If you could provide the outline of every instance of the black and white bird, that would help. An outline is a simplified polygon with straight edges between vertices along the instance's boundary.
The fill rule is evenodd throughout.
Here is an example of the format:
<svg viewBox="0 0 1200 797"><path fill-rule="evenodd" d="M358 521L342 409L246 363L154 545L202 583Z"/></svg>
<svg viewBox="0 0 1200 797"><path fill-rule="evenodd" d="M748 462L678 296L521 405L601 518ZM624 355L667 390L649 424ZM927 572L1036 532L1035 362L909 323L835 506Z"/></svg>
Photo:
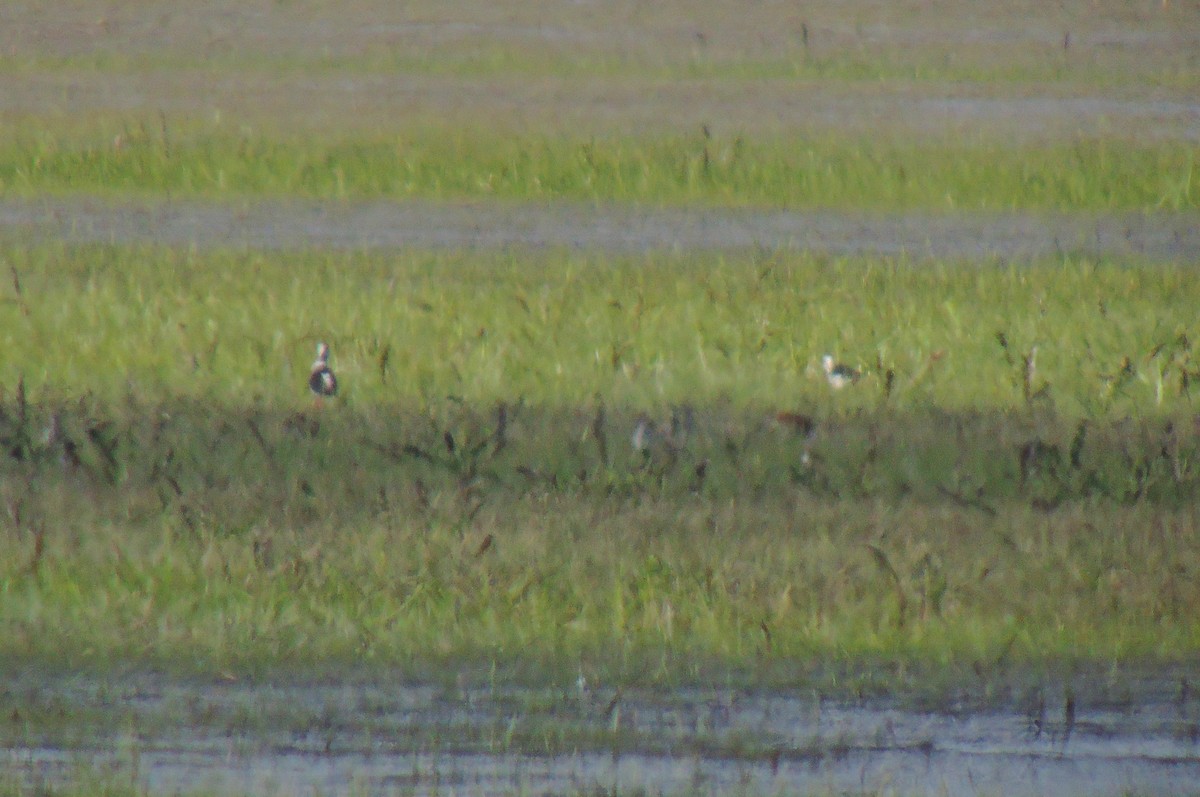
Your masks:
<svg viewBox="0 0 1200 797"><path fill-rule="evenodd" d="M861 373L853 368L841 363L836 363L831 355L827 354L822 357L823 367L827 380L832 387L839 390L861 378Z"/></svg>
<svg viewBox="0 0 1200 797"><path fill-rule="evenodd" d="M323 342L317 344L317 357L312 366L309 381L309 388L319 402L325 397L331 397L337 395L338 385L336 377L328 364L329 346Z"/></svg>

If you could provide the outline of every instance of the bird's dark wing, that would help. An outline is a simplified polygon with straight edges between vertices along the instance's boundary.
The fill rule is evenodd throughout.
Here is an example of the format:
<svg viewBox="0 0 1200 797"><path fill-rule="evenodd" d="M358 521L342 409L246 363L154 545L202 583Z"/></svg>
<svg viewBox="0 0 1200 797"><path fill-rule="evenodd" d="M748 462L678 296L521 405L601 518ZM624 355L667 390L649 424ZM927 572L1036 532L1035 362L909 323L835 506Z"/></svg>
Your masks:
<svg viewBox="0 0 1200 797"><path fill-rule="evenodd" d="M336 378L332 371L327 367L315 369L310 376L309 385L310 390L315 394L321 396L331 396L336 395L338 387Z"/></svg>

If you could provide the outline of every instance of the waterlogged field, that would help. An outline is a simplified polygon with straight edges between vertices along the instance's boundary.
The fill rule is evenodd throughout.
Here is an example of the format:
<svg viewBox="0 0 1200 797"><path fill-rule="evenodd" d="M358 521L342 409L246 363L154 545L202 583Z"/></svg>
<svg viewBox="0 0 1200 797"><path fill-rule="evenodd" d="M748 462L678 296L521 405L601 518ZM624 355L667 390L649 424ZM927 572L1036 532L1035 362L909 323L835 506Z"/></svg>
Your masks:
<svg viewBox="0 0 1200 797"><path fill-rule="evenodd" d="M272 4L64 4L53 14L19 0L0 9L0 747L0 794L287 793L1182 793L1200 781L1196 693L1200 606L1200 281L1196 267L1200 22L1195 5L856 3L777 5L417 3ZM342 391L319 405L306 390L310 360L327 341ZM835 390L821 366L827 353L861 374Z"/></svg>

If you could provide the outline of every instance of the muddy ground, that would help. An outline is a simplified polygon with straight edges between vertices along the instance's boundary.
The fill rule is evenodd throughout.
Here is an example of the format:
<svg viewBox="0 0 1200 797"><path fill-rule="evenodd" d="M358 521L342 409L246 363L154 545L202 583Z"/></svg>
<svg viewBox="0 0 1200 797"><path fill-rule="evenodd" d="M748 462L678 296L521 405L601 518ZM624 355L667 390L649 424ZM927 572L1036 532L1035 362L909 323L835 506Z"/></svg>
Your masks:
<svg viewBox="0 0 1200 797"><path fill-rule="evenodd" d="M59 240L74 243L154 243L183 246L284 250L451 249L560 248L628 254L648 250L685 251L762 249L768 251L797 250L823 255L878 255L916 261L929 260L992 263L1074 255L1117 257L1140 261L1192 263L1200 259L1200 226L1192 214L886 214L718 209L652 209L572 203L524 204L473 202L290 202L116 201L82 198L0 200L0 238L34 243Z"/></svg>

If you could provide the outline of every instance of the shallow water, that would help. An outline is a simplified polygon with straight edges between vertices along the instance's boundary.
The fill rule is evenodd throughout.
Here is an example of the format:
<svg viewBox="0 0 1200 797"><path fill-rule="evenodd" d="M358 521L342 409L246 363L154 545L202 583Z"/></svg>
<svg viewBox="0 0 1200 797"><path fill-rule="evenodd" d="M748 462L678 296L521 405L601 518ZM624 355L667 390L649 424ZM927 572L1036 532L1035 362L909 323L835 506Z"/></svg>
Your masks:
<svg viewBox="0 0 1200 797"><path fill-rule="evenodd" d="M0 200L0 239L129 244L143 242L206 248L233 247L295 251L315 248L344 249L447 248L451 249L564 248L618 252L760 249L809 251L827 255L880 255L919 260L936 259L1000 261L1033 259L1064 254L1122 257L1158 261L1194 261L1200 258L1200 226L1192 214L884 214L724 209L654 209L563 203L550 205L473 202L382 202L256 201L248 204L189 201L113 201L89 198Z"/></svg>
<svg viewBox="0 0 1200 797"><path fill-rule="evenodd" d="M490 685L445 687L399 680L344 683L206 683L141 676L113 680L15 678L2 688L10 720L0 764L27 781L54 784L90 771L139 784L155 795L197 789L246 794L537 794L599 789L686 793L871 792L914 794L1098 795L1200 793L1200 701L1177 672L1146 679L1107 679L1036 685L1000 701L972 698L969 687L924 709L903 696L866 700L829 700L812 691L713 689L581 690L574 684L536 688ZM55 730L44 718L55 713L70 719ZM1066 694L1074 694L1074 717L1065 710ZM16 717L26 720L23 733L12 725Z"/></svg>

